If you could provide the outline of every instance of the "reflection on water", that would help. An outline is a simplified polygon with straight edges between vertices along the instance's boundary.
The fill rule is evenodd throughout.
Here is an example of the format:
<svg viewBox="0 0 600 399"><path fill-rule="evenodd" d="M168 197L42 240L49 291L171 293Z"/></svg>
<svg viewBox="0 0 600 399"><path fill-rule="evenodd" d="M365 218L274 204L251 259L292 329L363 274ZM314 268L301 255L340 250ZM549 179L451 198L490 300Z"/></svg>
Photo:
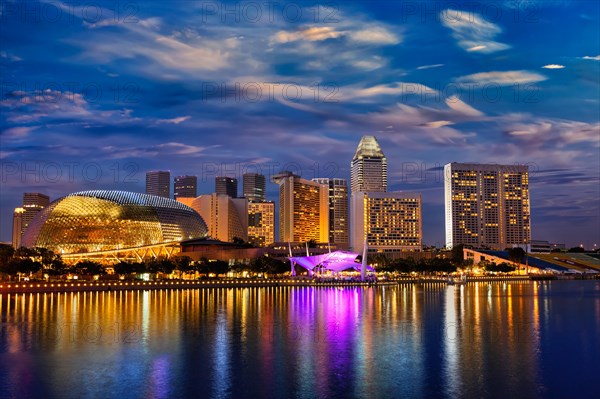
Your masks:
<svg viewBox="0 0 600 399"><path fill-rule="evenodd" d="M374 288L254 288L0 295L2 327L0 334L0 397L134 397L161 398L183 396L210 397L449 397L593 397L599 392L594 379L600 348L600 281L563 281L532 283L475 283L462 286L447 286L443 284L403 285Z"/></svg>

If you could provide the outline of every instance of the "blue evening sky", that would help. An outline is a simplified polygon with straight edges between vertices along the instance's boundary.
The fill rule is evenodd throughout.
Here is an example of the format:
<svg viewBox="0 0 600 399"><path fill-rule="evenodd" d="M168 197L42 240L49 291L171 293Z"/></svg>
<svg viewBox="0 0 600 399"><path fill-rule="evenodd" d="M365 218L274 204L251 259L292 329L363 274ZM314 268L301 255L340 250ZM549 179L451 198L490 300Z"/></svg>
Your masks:
<svg viewBox="0 0 600 399"><path fill-rule="evenodd" d="M531 165L532 238L590 246L600 241L600 3L596 1L440 1L316 2L110 1L109 2L3 1L0 5L0 160L2 168L0 206L0 241L11 241L12 210L20 204L23 191L41 191L55 199L74 191L96 188L144 191L144 172L155 169L199 176L199 193L212 192L216 175L259 171L268 175L286 168L307 177L349 177L349 164L361 135L376 135L388 159L390 190L422 192L425 244L444 244L443 177L440 168L449 161ZM275 201L278 187L270 182L267 194Z"/></svg>

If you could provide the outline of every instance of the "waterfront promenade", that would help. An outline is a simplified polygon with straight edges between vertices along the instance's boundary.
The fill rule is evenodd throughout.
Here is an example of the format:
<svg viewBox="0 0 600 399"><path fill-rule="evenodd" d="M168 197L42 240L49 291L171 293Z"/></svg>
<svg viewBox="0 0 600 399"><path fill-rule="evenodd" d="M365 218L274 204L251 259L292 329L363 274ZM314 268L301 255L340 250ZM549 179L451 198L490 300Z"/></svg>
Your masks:
<svg viewBox="0 0 600 399"><path fill-rule="evenodd" d="M243 279L205 280L174 280L152 281L110 281L46 282L0 282L0 293L35 293L68 292L111 291L136 290L185 289L224 288L280 287L324 287L381 286L418 283L447 283L447 278L437 277L425 277L418 276L371 282L332 280L288 279L247 280ZM468 277L466 282L521 281L530 281L530 276L508 276L496 277L486 276Z"/></svg>

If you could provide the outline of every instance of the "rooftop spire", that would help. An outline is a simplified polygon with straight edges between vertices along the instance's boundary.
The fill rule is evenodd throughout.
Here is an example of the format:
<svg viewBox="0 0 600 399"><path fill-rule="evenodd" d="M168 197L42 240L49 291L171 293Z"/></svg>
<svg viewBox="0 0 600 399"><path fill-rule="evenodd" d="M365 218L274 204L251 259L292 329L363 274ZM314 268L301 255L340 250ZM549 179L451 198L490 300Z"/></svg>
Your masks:
<svg viewBox="0 0 600 399"><path fill-rule="evenodd" d="M363 136L360 141L356 150L353 160L366 157L371 158L386 158L375 136Z"/></svg>

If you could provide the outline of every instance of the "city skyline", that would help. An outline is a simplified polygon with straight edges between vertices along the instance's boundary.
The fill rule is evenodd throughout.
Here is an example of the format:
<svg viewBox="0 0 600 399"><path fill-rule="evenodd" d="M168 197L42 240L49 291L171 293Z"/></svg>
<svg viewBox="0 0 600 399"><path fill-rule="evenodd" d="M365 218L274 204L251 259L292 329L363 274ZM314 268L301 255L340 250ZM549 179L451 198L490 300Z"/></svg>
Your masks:
<svg viewBox="0 0 600 399"><path fill-rule="evenodd" d="M42 192L54 199L79 190L119 189L143 192L145 170L171 170L172 176L198 175L198 193L211 193L215 176L261 172L267 176L293 165L304 179L335 177L350 180L349 162L360 136L376 135L388 161L388 191L422 192L424 244L444 246L443 165L452 162L467 162L529 165L530 177L532 238L590 247L600 242L599 136L600 6L595 2L527 2L469 3L439 1L404 8L380 2L369 4L299 5L303 15L295 19L278 9L271 19L265 9L259 21L223 13L181 4L167 11L155 4L136 3L134 19L100 6L85 19L83 6L30 2L27 14L11 8L1 15L4 37L0 65L4 79L0 101L0 148L1 154L0 241L10 242L13 212L24 191ZM267 198L277 198L277 187L267 183ZM53 42L53 56L46 56L48 39ZM34 13L42 5L55 13Z"/></svg>

